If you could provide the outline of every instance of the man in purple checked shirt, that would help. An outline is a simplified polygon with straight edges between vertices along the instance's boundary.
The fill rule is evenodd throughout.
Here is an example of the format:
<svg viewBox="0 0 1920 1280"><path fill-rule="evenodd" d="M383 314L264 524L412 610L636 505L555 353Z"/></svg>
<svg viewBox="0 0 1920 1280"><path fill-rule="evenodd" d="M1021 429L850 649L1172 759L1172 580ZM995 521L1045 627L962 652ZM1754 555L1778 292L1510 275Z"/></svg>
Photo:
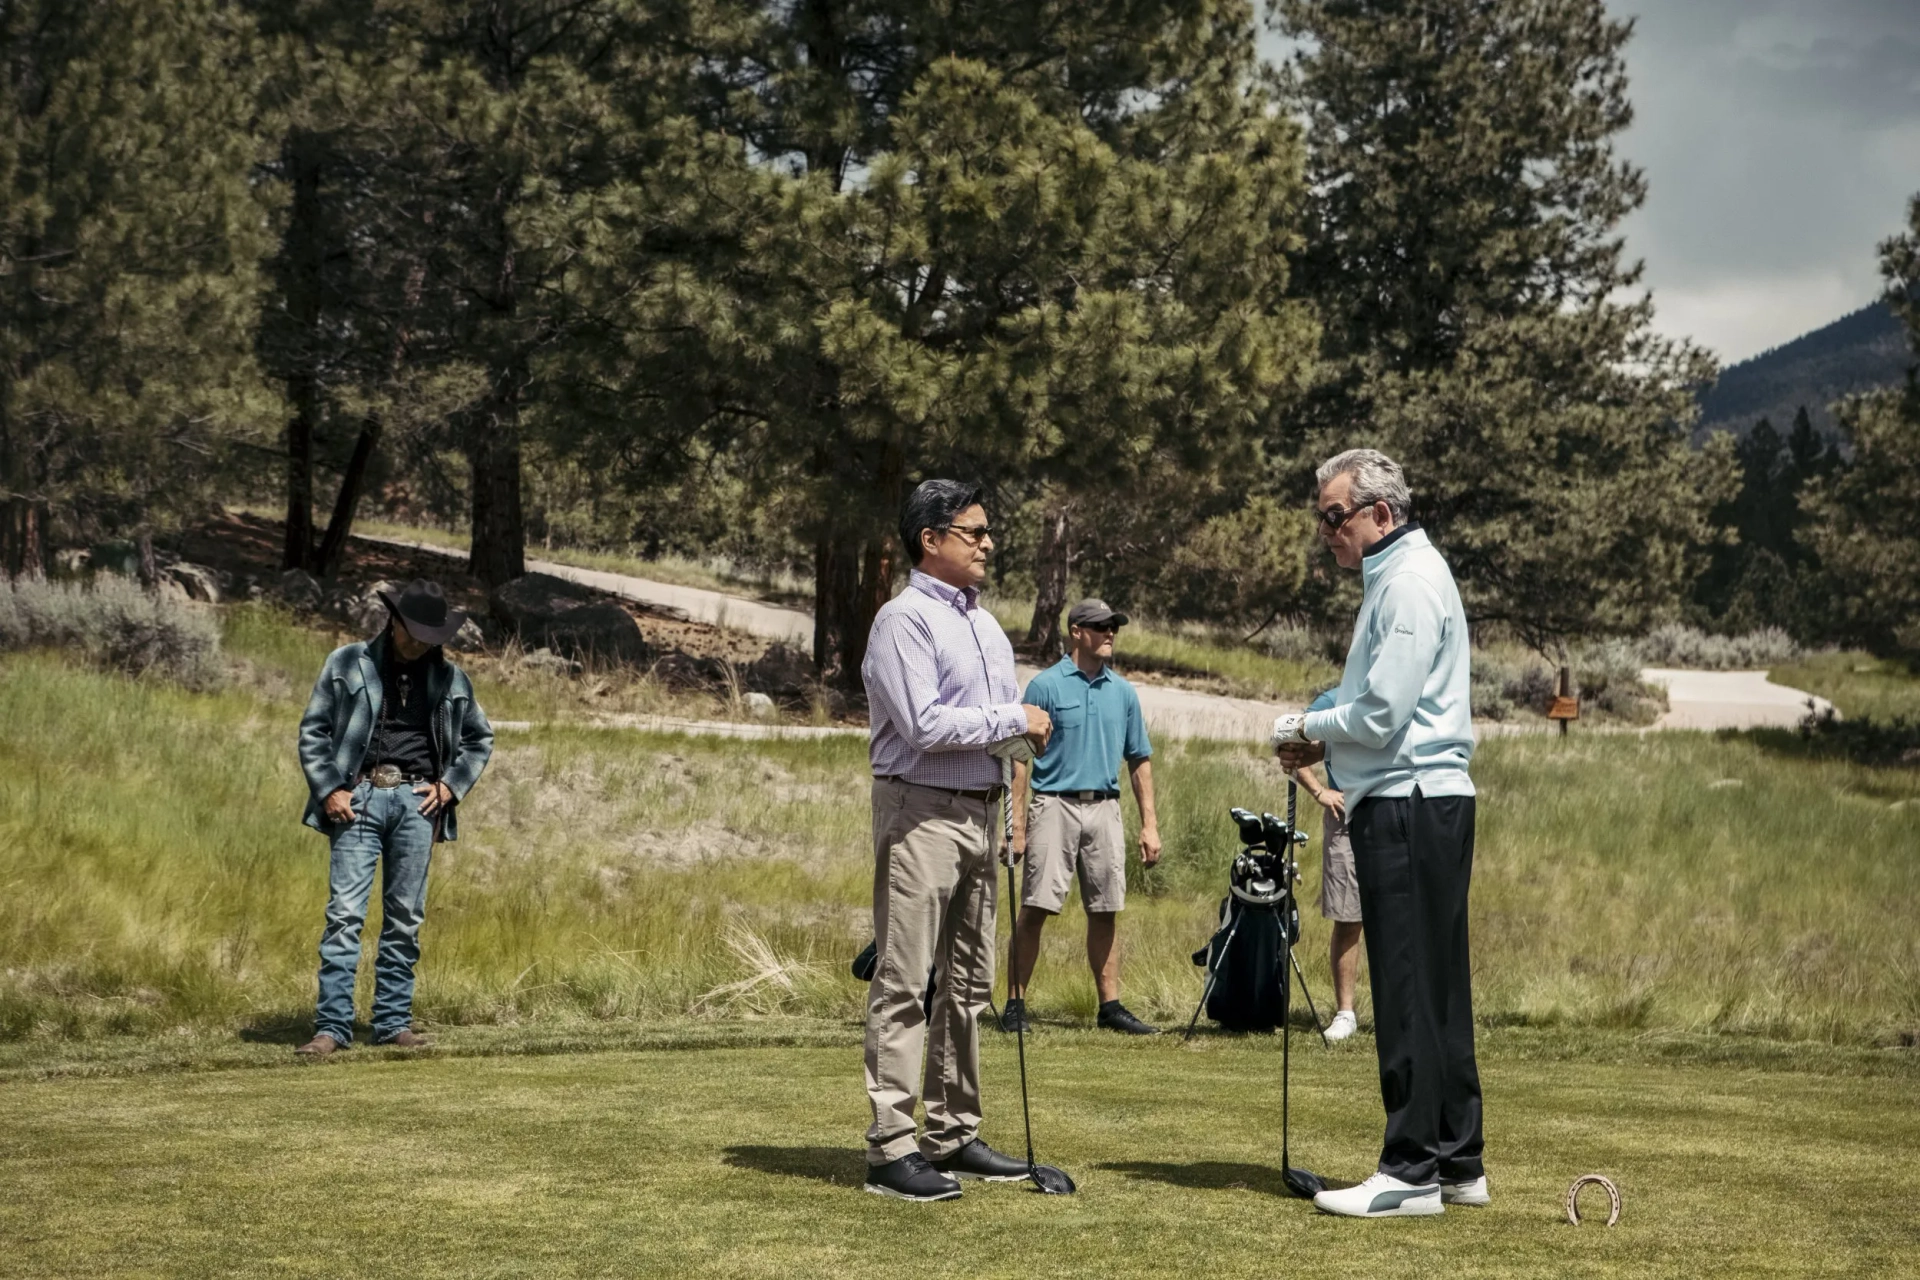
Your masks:
<svg viewBox="0 0 1920 1280"><path fill-rule="evenodd" d="M867 1191L920 1202L958 1198L960 1177L1015 1182L1027 1176L1027 1164L998 1153L982 1141L977 1024L990 999L995 964L995 856L1002 838L1000 764L986 748L1021 735L1042 751L1053 727L1045 711L1021 704L1012 648L994 617L977 602L993 544L979 488L937 478L920 484L904 505L899 534L913 568L906 591L878 610L862 670L870 707L874 870L873 908L877 961L870 985L865 1047L865 1081L874 1117L867 1134ZM930 969L940 974L930 1008L923 1006ZM924 1100L925 1132L917 1134L916 1105Z"/></svg>

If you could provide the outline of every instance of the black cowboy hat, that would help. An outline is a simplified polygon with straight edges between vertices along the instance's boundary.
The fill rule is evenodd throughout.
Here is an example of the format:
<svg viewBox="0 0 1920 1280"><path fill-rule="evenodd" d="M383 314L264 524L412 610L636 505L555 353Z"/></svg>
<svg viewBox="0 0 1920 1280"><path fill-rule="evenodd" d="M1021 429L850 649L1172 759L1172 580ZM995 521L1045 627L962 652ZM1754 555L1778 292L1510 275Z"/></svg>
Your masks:
<svg viewBox="0 0 1920 1280"><path fill-rule="evenodd" d="M418 642L433 646L443 645L454 637L468 619L464 611L449 606L442 589L436 582L422 578L409 583L398 595L382 589L378 594L392 615L399 618L410 635Z"/></svg>

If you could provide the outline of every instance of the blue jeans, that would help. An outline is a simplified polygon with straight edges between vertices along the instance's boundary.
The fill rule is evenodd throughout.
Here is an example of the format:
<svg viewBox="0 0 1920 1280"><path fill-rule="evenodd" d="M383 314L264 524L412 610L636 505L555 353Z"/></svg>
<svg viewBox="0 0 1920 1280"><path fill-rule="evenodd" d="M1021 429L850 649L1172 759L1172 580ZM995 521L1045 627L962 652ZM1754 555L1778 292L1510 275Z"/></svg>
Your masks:
<svg viewBox="0 0 1920 1280"><path fill-rule="evenodd" d="M355 980L363 929L376 867L382 869L382 921L375 966L375 996L371 1020L376 1044L409 1029L415 970L419 955L418 934L424 915L427 880L433 845L433 820L418 813L424 795L414 793L411 783L381 790L363 782L352 791L355 818L348 826L331 828L330 895L320 947L319 988L315 1032L330 1036L343 1046L352 1043Z"/></svg>

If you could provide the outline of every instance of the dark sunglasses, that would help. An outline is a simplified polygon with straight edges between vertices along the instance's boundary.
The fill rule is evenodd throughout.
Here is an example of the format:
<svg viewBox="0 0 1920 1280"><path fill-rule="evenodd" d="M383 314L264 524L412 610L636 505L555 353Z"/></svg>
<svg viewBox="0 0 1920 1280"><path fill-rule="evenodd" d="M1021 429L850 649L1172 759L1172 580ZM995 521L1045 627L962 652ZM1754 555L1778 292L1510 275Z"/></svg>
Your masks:
<svg viewBox="0 0 1920 1280"><path fill-rule="evenodd" d="M1336 507L1316 511L1317 518L1324 532L1331 533L1337 531L1354 516L1364 511L1370 510L1373 504L1365 504L1343 510Z"/></svg>
<svg viewBox="0 0 1920 1280"><path fill-rule="evenodd" d="M971 545L977 546L993 535L990 525L968 526L949 525L945 527L945 532L959 535L966 539Z"/></svg>

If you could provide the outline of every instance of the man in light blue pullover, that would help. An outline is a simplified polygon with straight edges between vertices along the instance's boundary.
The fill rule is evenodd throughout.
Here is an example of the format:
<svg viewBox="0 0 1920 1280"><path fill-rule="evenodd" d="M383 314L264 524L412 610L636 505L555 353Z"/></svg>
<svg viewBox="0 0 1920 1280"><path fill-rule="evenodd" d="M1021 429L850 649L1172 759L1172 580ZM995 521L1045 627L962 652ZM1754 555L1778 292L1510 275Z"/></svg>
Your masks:
<svg viewBox="0 0 1920 1280"><path fill-rule="evenodd" d="M1417 524L1409 522L1410 494L1399 465L1375 450L1355 449L1331 458L1317 471L1319 533L1342 568L1361 570L1365 589L1341 683L1332 708L1279 719L1273 737L1281 761L1290 771L1325 759L1342 778L1362 908L1386 1129L1378 1171L1358 1186L1317 1194L1315 1204L1325 1212L1362 1217L1438 1214L1446 1204L1485 1205L1489 1199L1482 1159L1481 1098L1474 1053L1467 914L1474 836L1474 788L1467 770L1472 752L1469 637L1463 607L1449 568Z"/></svg>

